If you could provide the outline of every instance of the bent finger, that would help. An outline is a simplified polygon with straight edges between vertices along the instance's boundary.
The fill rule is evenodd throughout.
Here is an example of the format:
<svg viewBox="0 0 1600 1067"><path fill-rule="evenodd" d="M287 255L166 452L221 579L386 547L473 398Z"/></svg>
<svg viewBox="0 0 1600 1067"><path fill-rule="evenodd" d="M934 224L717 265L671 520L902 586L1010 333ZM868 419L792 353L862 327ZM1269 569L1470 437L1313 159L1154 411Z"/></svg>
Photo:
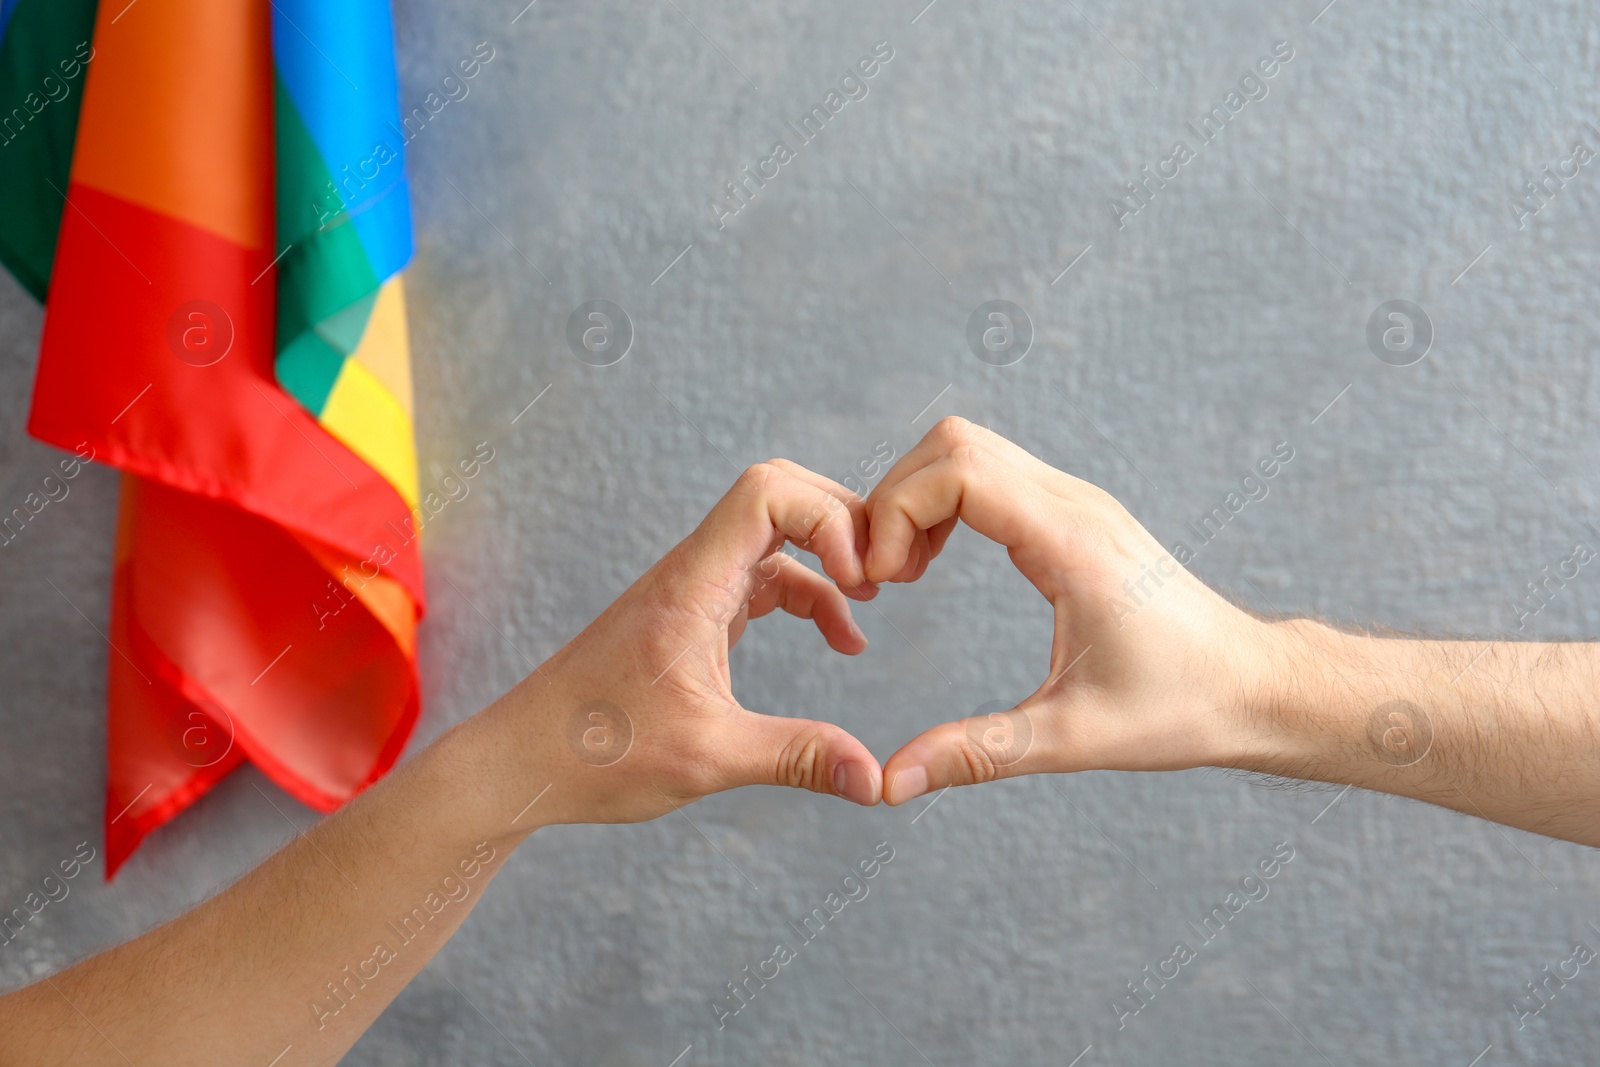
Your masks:
<svg viewBox="0 0 1600 1067"><path fill-rule="evenodd" d="M964 446L909 476L873 502L866 569L876 579L900 573L909 562L917 532L941 528L941 540L948 535L952 519L958 518L985 536L1009 548L1021 567L1024 559L1049 554L1049 548L1057 543L1065 518L1062 501L991 454L975 446ZM1028 573L1037 584L1043 574Z"/></svg>
<svg viewBox="0 0 1600 1067"><path fill-rule="evenodd" d="M963 446L974 445L981 447L1013 466L1024 476L1061 495L1070 495L1075 485L1088 485L1050 465L1007 438L958 416L949 416L941 420L886 473L869 497L870 501L885 493L911 475Z"/></svg>
<svg viewBox="0 0 1600 1067"><path fill-rule="evenodd" d="M853 522L858 554L864 558L868 546L869 528L869 515L866 501L844 485L786 459L768 461L798 478L837 497L846 504ZM901 573L888 580L898 582L909 581L919 575L937 552L931 548L927 535L919 530L914 537L907 565ZM857 590L846 590L857 599L868 599L878 591L877 583L867 582L863 590L868 596L856 596Z"/></svg>
<svg viewBox="0 0 1600 1067"><path fill-rule="evenodd" d="M829 577L857 599L868 599L876 589L866 581L850 506L861 507L859 499L840 486L837 493L813 484L775 463L760 463L746 470L681 547L697 577L723 583L739 573L749 573L787 541L816 555Z"/></svg>
<svg viewBox="0 0 1600 1067"><path fill-rule="evenodd" d="M865 649L868 640L853 619L848 600L836 585L798 561L780 552L763 562L759 569L762 574L773 574L772 578L758 586L748 604L748 618L755 619L778 609L799 618L813 620L830 647L843 654L854 655Z"/></svg>

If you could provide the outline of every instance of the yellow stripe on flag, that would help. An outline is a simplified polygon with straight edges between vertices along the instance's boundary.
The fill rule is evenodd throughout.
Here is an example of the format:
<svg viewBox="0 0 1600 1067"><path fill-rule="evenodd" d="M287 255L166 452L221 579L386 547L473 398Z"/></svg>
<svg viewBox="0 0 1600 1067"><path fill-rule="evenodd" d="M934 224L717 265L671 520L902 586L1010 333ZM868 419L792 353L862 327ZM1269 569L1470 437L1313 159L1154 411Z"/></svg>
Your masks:
<svg viewBox="0 0 1600 1067"><path fill-rule="evenodd" d="M385 386L409 417L413 415L413 393L405 299L402 275L398 273L383 283L378 293L364 334L352 357L361 362L365 368Z"/></svg>
<svg viewBox="0 0 1600 1067"><path fill-rule="evenodd" d="M345 361L319 418L321 424L393 484L408 506L415 509L419 499L418 475L411 413L409 354L402 290L398 274L382 287L359 346Z"/></svg>

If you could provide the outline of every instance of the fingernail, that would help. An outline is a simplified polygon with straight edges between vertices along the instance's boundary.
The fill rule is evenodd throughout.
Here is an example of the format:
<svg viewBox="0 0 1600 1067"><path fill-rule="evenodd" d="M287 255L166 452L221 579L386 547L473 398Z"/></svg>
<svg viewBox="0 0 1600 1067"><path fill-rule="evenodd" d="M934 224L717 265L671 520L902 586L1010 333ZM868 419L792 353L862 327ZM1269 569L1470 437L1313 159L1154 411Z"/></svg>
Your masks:
<svg viewBox="0 0 1600 1067"><path fill-rule="evenodd" d="M914 766L896 773L889 792L895 804L900 804L924 794L928 791L928 777L926 768L922 766Z"/></svg>
<svg viewBox="0 0 1600 1067"><path fill-rule="evenodd" d="M872 566L874 553L870 544L865 556L863 566L863 576L870 582L870 573Z"/></svg>
<svg viewBox="0 0 1600 1067"><path fill-rule="evenodd" d="M875 803L872 775L862 764L851 761L843 761L833 769L833 782L836 793L842 797L864 806L871 806Z"/></svg>

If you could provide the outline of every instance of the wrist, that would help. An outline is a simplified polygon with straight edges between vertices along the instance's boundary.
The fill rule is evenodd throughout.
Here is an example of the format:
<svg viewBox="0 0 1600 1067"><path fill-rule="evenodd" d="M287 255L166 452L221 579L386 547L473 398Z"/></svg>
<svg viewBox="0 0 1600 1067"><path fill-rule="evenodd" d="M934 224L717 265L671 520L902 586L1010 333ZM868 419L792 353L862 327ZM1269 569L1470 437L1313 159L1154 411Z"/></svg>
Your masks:
<svg viewBox="0 0 1600 1067"><path fill-rule="evenodd" d="M530 834L548 823L540 810L556 788L547 778L536 782L513 726L500 701L445 732L417 758L426 761L432 787L449 800L451 834L473 842L490 841L496 848L513 849Z"/></svg>
<svg viewBox="0 0 1600 1067"><path fill-rule="evenodd" d="M1354 694L1349 692L1349 673L1336 665L1349 663L1353 638L1309 618L1256 623L1253 640L1247 642L1238 713L1240 743L1230 765L1261 773L1291 777L1318 778L1317 768L1326 766L1349 729L1342 708ZM1347 683L1343 687L1333 684L1335 673Z"/></svg>

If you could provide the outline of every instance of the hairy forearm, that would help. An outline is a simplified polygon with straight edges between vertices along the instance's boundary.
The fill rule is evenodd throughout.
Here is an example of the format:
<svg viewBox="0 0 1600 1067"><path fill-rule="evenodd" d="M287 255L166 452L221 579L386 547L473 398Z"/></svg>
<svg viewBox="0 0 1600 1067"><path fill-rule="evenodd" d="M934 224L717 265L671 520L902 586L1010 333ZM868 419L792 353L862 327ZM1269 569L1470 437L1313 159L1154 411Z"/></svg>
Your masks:
<svg viewBox="0 0 1600 1067"><path fill-rule="evenodd" d="M532 820L511 826L513 813L497 811L498 794L479 778L485 744L480 725L456 729L340 811L300 836L230 888L177 920L0 1000L0 1063L77 1064L271 1062L291 1045L294 1064L334 1064L459 926Z"/></svg>
<svg viewBox="0 0 1600 1067"><path fill-rule="evenodd" d="M1246 695L1249 740L1237 765L1264 773L1347 784L1410 797L1559 838L1600 847L1600 644L1455 641L1381 638L1340 632L1305 619L1267 625L1265 672Z"/></svg>

